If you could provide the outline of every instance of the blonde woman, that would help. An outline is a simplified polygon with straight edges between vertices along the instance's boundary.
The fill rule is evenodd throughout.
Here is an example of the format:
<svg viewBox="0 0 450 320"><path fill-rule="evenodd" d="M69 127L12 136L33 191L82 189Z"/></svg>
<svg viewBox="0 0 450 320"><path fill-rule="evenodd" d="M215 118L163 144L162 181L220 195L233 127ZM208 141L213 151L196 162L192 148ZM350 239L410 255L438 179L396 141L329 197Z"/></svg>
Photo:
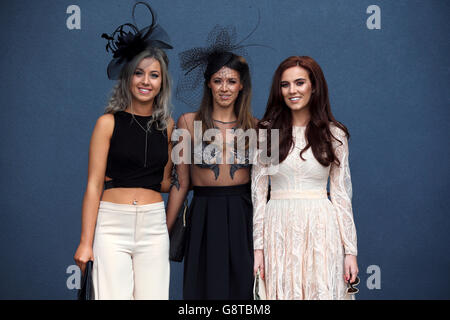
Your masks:
<svg viewBox="0 0 450 320"><path fill-rule="evenodd" d="M169 241L164 203L160 192L168 192L170 183L171 159L170 139L173 126L169 108L170 92L170 83L168 71L168 59L163 49L171 48L164 32L153 20L150 26L141 30L129 23L118 27L112 36L103 35L109 42L107 49L113 50L114 58L108 66L108 78L118 80L104 115L98 119L92 135L89 156L88 181L83 203L81 240L74 258L83 271L87 261L94 260L93 279L95 299L168 299L170 266L168 257ZM124 32L125 28L132 28L131 33ZM152 13L151 7L144 3Z"/></svg>

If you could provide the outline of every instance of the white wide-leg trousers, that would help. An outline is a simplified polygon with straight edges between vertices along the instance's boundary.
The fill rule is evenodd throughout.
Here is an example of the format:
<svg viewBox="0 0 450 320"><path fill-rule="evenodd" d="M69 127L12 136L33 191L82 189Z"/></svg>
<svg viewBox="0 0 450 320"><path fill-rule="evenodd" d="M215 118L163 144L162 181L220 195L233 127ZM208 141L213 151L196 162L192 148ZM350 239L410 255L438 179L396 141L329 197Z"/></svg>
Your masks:
<svg viewBox="0 0 450 320"><path fill-rule="evenodd" d="M101 201L99 209L93 247L94 260L93 273L93 279L95 299L102 300L128 300L132 299L141 300L167 300L169 296L170 267L169 258L169 238L167 229L164 202L155 203L144 205L136 205L118 204Z"/></svg>

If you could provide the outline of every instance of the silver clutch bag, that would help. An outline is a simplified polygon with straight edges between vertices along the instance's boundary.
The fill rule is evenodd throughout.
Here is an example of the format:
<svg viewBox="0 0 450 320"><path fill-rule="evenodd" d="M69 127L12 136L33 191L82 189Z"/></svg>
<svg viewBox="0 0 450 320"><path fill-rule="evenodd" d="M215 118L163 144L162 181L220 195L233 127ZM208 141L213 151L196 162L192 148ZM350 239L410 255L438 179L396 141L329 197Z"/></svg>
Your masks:
<svg viewBox="0 0 450 320"><path fill-rule="evenodd" d="M266 292L265 281L261 279L259 268L258 270L254 280L253 292L254 300L266 300Z"/></svg>

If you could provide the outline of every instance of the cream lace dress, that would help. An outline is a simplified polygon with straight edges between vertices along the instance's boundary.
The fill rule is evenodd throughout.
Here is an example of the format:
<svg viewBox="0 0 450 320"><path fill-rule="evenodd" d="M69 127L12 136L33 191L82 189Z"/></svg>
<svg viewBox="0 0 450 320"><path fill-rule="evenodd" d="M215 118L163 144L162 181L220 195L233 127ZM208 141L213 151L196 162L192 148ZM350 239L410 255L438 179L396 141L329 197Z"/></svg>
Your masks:
<svg viewBox="0 0 450 320"><path fill-rule="evenodd" d="M342 142L334 141L335 153L340 162L340 167L333 164L328 167L322 166L315 158L310 147L303 155L304 161L298 156L306 144L305 133L306 127L293 126L293 135L295 146L284 161L277 166L266 167L254 163L252 171L252 197L254 208L254 249L264 249L266 291L268 299L352 299L353 297L346 294L347 285L344 280L344 254L357 255L357 239L351 204L352 189L348 158L348 143L344 132L333 125L330 132ZM266 204L269 176L271 187L270 200ZM328 179L330 178L330 202L326 190Z"/></svg>

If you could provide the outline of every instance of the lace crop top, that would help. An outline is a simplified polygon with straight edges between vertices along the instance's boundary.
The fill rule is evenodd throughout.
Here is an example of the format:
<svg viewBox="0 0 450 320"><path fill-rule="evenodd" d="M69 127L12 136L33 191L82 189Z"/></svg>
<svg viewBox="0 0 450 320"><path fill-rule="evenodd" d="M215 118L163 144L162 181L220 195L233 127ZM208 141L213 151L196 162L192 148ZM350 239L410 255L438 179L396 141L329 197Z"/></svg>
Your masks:
<svg viewBox="0 0 450 320"><path fill-rule="evenodd" d="M161 188L161 182L163 179L165 166L168 160L168 149L167 130L158 131L154 122L147 132L147 123L151 116L142 116L134 115L134 120L130 113L123 111L119 111L114 114L115 123L113 133L110 142L110 146L107 161L106 176L113 180L105 181L105 189L121 187L130 188L142 188L151 189L159 192Z"/></svg>

